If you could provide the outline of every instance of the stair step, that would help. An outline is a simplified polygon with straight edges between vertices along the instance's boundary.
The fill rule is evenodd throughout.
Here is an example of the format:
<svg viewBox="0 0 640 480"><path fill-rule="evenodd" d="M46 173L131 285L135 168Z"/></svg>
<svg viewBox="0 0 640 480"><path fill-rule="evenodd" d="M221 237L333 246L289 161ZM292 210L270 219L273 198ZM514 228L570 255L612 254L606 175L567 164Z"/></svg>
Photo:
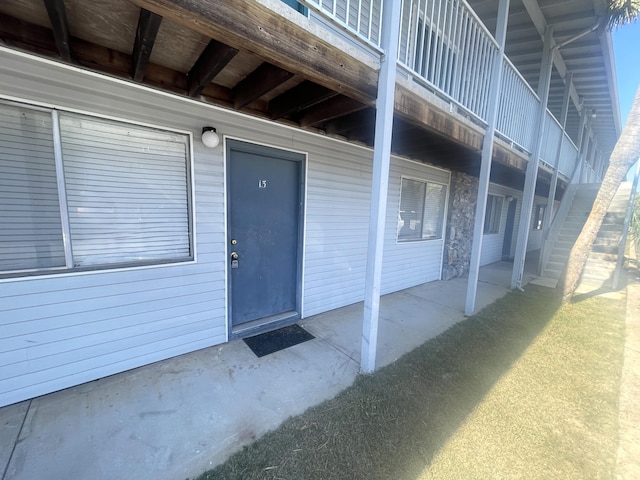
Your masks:
<svg viewBox="0 0 640 480"><path fill-rule="evenodd" d="M562 265L566 264L566 262L568 255L556 254L552 253L549 257L549 258L548 262L551 263L552 262L556 264L560 264Z"/></svg>
<svg viewBox="0 0 640 480"><path fill-rule="evenodd" d="M608 245L594 244L592 248L592 252L602 253L617 254L618 249L618 245Z"/></svg>
<svg viewBox="0 0 640 480"><path fill-rule="evenodd" d="M565 265L564 261L557 262L553 261L548 261L547 264L545 268L549 270L556 271L562 271Z"/></svg>
<svg viewBox="0 0 640 480"><path fill-rule="evenodd" d="M547 269L546 268L543 272L543 276L546 277L558 280L561 276L561 272Z"/></svg>
<svg viewBox="0 0 640 480"><path fill-rule="evenodd" d="M597 260L607 262L617 262L617 254L609 253L595 252L591 252L589 256L589 259Z"/></svg>

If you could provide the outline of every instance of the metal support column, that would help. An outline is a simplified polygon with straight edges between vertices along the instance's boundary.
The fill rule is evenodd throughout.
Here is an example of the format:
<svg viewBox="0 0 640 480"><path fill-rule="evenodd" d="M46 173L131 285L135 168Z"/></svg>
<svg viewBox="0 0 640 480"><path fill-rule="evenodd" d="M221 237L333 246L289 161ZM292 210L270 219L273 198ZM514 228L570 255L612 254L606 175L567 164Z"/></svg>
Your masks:
<svg viewBox="0 0 640 480"><path fill-rule="evenodd" d="M487 120L488 124L483 143L475 217L473 239L465 307L465 316L474 314L480 263L480 256L481 252L488 191L495 132L502 79L504 60L505 40L507 28L509 8L509 0L500 0L499 4L496 31L496 40L498 44L498 51L492 67Z"/></svg>
<svg viewBox="0 0 640 480"><path fill-rule="evenodd" d="M365 286L364 312L361 354L361 373L372 373L375 369L378 328L379 308L382 268L384 233L387 201L395 90L401 7L401 2L393 0L385 0L383 5L382 32L382 45L384 52L381 62L378 85L378 94L376 104L376 116L370 215Z"/></svg>
<svg viewBox="0 0 640 480"><path fill-rule="evenodd" d="M544 39L543 56L540 70L538 96L540 100L540 106L538 114L535 145L528 162L526 173L516 247L511 283L511 288L521 288L532 212L540 155L542 148L543 138L553 61L553 28L548 26L545 31Z"/></svg>

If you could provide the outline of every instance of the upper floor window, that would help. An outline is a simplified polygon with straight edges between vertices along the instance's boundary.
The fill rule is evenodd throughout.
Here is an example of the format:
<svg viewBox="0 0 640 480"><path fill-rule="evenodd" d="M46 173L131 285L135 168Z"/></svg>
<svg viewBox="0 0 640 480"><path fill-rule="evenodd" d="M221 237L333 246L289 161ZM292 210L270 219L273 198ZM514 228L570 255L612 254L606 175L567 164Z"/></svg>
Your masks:
<svg viewBox="0 0 640 480"><path fill-rule="evenodd" d="M308 8L306 7L302 4L294 0L282 0L283 2L293 8L300 13L306 16L308 16Z"/></svg>
<svg viewBox="0 0 640 480"><path fill-rule="evenodd" d="M0 273L17 273L148 264L192 259L192 237L189 142L188 135L78 114L39 109L21 105L0 103L0 214Z"/></svg>
<svg viewBox="0 0 640 480"><path fill-rule="evenodd" d="M397 238L398 242L421 240L438 239L442 238L446 197L446 185L421 180L403 177L401 181L401 193L397 229Z"/></svg>

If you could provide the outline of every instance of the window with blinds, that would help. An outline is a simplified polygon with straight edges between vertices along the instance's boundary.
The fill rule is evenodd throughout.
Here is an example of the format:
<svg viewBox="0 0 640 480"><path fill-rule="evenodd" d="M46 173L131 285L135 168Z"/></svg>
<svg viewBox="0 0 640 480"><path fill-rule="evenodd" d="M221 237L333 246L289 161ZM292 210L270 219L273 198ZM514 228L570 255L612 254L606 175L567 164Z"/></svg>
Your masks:
<svg viewBox="0 0 640 480"><path fill-rule="evenodd" d="M486 234L490 234L499 233L502 213L502 209L503 197L489 194L487 198L487 202L485 214L484 228L483 233Z"/></svg>
<svg viewBox="0 0 640 480"><path fill-rule="evenodd" d="M0 185L0 272L36 271L57 268L72 268L131 265L192 259L190 197L189 136L182 134L67 112L56 114L23 106L0 104Z"/></svg>
<svg viewBox="0 0 640 480"><path fill-rule="evenodd" d="M446 185L434 183L421 180L402 177L401 182L401 192L397 231L397 242L437 239L442 238L446 197Z"/></svg>
<svg viewBox="0 0 640 480"><path fill-rule="evenodd" d="M15 105L0 105L0 272L45 269L65 266L65 260L54 154L52 119L51 113Z"/></svg>

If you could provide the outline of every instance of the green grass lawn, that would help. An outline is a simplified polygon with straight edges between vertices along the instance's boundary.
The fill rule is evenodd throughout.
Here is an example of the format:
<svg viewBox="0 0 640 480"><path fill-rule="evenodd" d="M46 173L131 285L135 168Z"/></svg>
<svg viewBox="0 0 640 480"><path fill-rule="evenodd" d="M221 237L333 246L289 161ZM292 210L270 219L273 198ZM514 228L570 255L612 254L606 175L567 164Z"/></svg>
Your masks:
<svg viewBox="0 0 640 480"><path fill-rule="evenodd" d="M596 297L560 308L558 295L552 290L531 286L524 293L516 291L370 376L359 376L353 385L335 398L290 419L275 430L231 457L226 463L202 475L199 479L285 479L289 480L338 479L597 479L613 478L617 444L617 407L624 338L624 307L622 302Z"/></svg>

